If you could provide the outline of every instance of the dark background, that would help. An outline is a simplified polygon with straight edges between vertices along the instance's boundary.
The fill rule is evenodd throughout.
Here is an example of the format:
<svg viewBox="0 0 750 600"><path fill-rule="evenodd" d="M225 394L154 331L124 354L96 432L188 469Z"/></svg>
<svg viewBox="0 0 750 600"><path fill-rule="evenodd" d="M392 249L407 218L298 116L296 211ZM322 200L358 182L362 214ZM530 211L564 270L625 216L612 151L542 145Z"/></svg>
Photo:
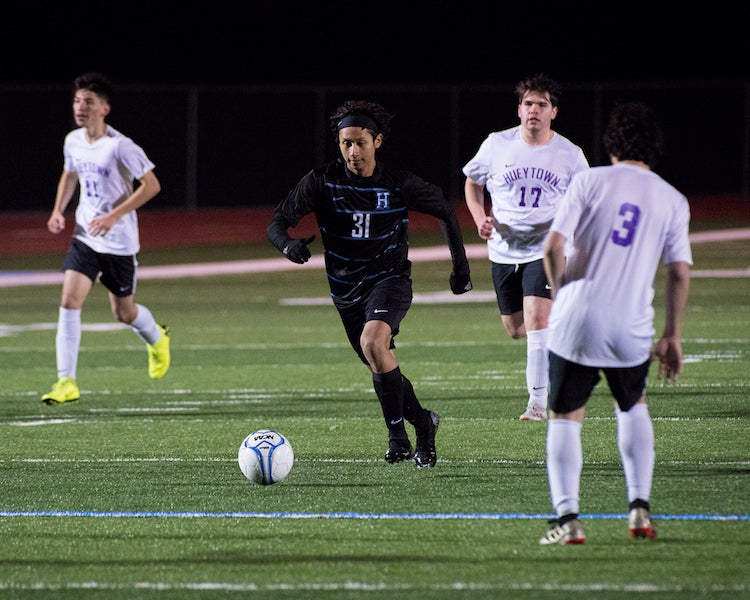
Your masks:
<svg viewBox="0 0 750 600"><path fill-rule="evenodd" d="M5 17L0 25L3 53L2 78L3 82L68 83L82 70L101 70L120 83L287 83L484 83L513 82L532 72L543 71L564 82L705 80L718 81L747 81L749 42L744 15L722 4L662 6L655 2L605 3L511 3L495 1L304 2L248 1L179 2L142 1L77 3L31 0L5 3Z"/></svg>
<svg viewBox="0 0 750 600"><path fill-rule="evenodd" d="M72 127L70 96L72 79L82 71L99 70L111 77L117 89L109 122L140 144L156 164L163 190L153 205L191 209L212 206L272 205L310 168L337 153L324 121L337 104L350 97L367 97L383 103L395 115L393 136L383 154L442 186L452 198L461 201L461 168L489 132L517 124L514 82L530 73L544 71L564 85L560 114L553 127L583 147L592 165L606 163L599 143L606 112L617 98L643 99L655 105L667 132L667 154L656 170L689 196L723 195L747 202L750 173L750 46L741 16L721 7L701 6L700 12L643 4L589 4L573 8L559 4L480 2L403 2L395 3L184 2L70 3L25 2L6 6L8 17L0 25L0 48L5 58L0 69L0 160L5 174L0 210L50 210L62 163L62 138Z"/></svg>

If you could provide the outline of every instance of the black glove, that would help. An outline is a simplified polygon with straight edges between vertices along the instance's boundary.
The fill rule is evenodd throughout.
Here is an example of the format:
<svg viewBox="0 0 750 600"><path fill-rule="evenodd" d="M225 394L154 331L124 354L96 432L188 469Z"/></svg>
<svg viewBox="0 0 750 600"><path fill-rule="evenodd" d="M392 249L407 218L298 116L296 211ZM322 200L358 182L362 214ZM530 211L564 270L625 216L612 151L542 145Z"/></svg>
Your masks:
<svg viewBox="0 0 750 600"><path fill-rule="evenodd" d="M307 246L315 239L315 235L304 238L290 238L284 246L281 252L291 261L298 264L302 264L307 262L311 256L311 253Z"/></svg>
<svg viewBox="0 0 750 600"><path fill-rule="evenodd" d="M470 277L470 272L467 266L466 270L453 271L450 276L450 287L452 292L456 295L465 293L471 290L473 287Z"/></svg>

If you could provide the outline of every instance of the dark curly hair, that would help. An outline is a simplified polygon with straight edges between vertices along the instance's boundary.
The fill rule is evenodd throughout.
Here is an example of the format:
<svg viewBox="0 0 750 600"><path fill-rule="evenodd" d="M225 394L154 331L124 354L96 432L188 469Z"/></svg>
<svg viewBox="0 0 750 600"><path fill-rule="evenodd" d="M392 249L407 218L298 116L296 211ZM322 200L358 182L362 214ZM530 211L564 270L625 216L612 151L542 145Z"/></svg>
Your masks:
<svg viewBox="0 0 750 600"><path fill-rule="evenodd" d="M652 167L659 161L664 149L664 133L653 109L644 102L617 102L610 115L608 124L603 135L603 145L606 152L619 160L630 160L641 161Z"/></svg>
<svg viewBox="0 0 750 600"><path fill-rule="evenodd" d="M329 119L329 126L336 142L338 143L338 133L339 129L338 124L344 117L356 115L366 116L373 120L379 128L379 132L368 129L374 137L379 133L383 134L384 139L388 138L391 130L390 125L393 115L389 113L380 105L372 101L360 100L349 100L337 107Z"/></svg>
<svg viewBox="0 0 750 600"><path fill-rule="evenodd" d="M537 73L523 79L516 84L515 92L520 105L526 93L531 92L535 92L543 94L548 93L552 107L558 107L561 94L561 87L556 81L552 79L544 73Z"/></svg>
<svg viewBox="0 0 750 600"><path fill-rule="evenodd" d="M109 79L102 74L97 72L85 72L74 79L74 91L84 90L88 90L94 93L101 98L108 102L112 95L112 85Z"/></svg>

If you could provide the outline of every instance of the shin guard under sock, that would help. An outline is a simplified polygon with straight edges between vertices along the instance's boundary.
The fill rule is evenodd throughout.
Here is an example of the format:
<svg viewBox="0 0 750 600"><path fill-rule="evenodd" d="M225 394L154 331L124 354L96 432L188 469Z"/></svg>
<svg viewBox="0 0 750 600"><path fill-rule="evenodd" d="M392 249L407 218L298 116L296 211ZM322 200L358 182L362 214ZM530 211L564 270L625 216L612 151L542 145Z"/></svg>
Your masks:
<svg viewBox="0 0 750 600"><path fill-rule="evenodd" d="M384 418L389 431L389 436L393 438L406 438L407 436L404 424L404 417L402 377L399 367L389 372L380 374L373 373L373 385L379 400Z"/></svg>

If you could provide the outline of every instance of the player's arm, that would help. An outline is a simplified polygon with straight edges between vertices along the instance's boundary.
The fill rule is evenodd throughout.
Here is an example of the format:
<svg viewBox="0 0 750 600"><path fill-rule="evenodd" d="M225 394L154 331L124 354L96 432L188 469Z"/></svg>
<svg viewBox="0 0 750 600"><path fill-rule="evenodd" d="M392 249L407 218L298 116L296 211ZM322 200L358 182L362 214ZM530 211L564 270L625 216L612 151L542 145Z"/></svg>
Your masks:
<svg viewBox="0 0 750 600"><path fill-rule="evenodd" d="M470 276L470 268L464 245L462 231L453 204L445 198L441 188L436 185L425 181L415 175L410 173L401 186L402 191L408 199L409 208L428 214L438 219L445 241L449 248L452 262L452 269L449 280L449 285L452 292L457 295L470 291L473 287Z"/></svg>
<svg viewBox="0 0 750 600"><path fill-rule="evenodd" d="M107 234L123 216L143 206L160 192L161 186L159 181L152 169L146 172L139 180L139 184L131 196L107 213L92 219L89 225L89 233L94 236Z"/></svg>
<svg viewBox="0 0 750 600"><path fill-rule="evenodd" d="M315 234L302 238L293 238L288 233L288 228L295 228L305 216L313 212L317 198L321 196L325 187L325 179L321 170L312 170L304 176L275 208L274 215L266 230L267 238L286 258L295 263L300 264L306 263L311 257L311 252L307 246L315 239Z"/></svg>
<svg viewBox="0 0 750 600"><path fill-rule="evenodd" d="M485 208L485 186L476 183L470 177L466 177L464 188L465 201L468 209L471 214L477 228L478 235L482 239L487 240L491 238L494 228L491 216L486 215Z"/></svg>
<svg viewBox="0 0 750 600"><path fill-rule="evenodd" d="M291 261L298 264L302 264L306 262L310 259L311 255L308 245L315 239L315 234L304 238L292 238L288 233L289 224L281 213L277 211L266 229L266 233L269 240L283 255Z"/></svg>
<svg viewBox="0 0 750 600"><path fill-rule="evenodd" d="M473 288L470 275L470 266L467 258L460 225L452 206L447 201L448 211L446 217L440 220L440 225L451 255L452 263L452 269L449 280L450 289L455 294L462 294L469 291Z"/></svg>
<svg viewBox="0 0 750 600"><path fill-rule="evenodd" d="M667 264L665 291L665 324L662 335L655 345L652 357L659 360L658 378L668 382L676 380L682 371L682 358L681 325L687 303L690 284L690 265L686 262L678 261Z"/></svg>
<svg viewBox="0 0 750 600"><path fill-rule="evenodd" d="M563 278L566 260L565 257L565 247L566 237L562 234L556 231L550 231L546 236L543 248L543 264L551 289L552 298L554 299L559 289L563 283Z"/></svg>
<svg viewBox="0 0 750 600"><path fill-rule="evenodd" d="M54 205L50 216L47 222L47 228L51 233L56 234L64 230L65 224L64 212L68 205L76 189L78 182L77 173L63 169L58 183Z"/></svg>

